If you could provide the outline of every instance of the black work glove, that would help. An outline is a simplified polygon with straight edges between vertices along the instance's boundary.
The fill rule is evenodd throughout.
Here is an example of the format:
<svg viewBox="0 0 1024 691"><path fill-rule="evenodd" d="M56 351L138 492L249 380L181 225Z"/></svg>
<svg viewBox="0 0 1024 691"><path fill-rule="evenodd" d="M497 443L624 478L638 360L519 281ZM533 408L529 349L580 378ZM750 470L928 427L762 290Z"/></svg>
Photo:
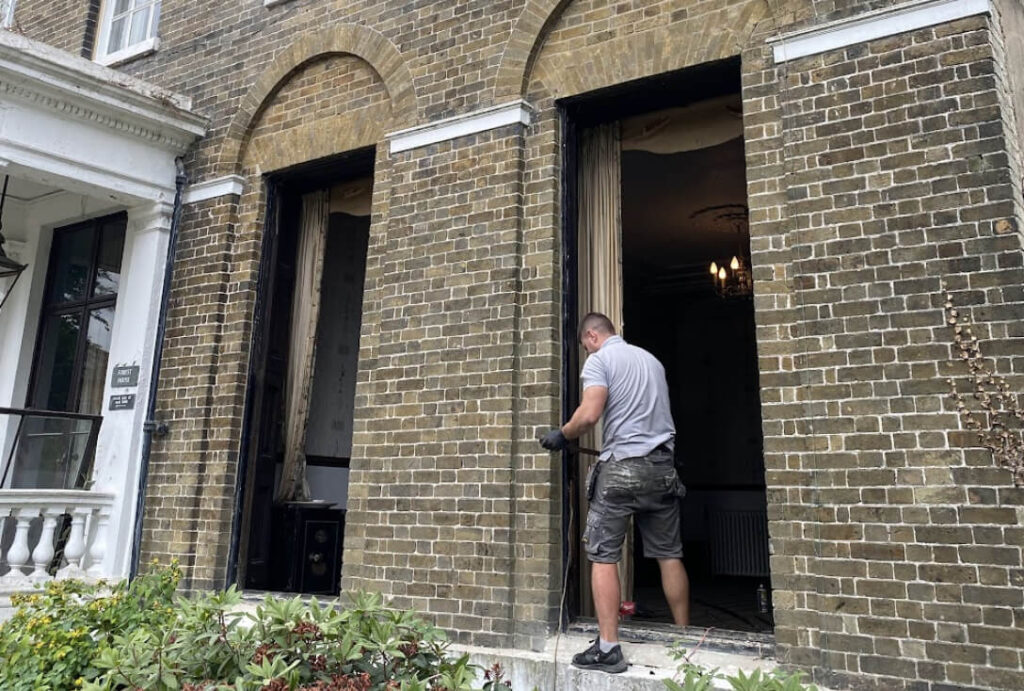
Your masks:
<svg viewBox="0 0 1024 691"><path fill-rule="evenodd" d="M558 451L562 449L566 446L567 442L566 438L560 429L557 428L550 431L538 440L542 447L550 451Z"/></svg>

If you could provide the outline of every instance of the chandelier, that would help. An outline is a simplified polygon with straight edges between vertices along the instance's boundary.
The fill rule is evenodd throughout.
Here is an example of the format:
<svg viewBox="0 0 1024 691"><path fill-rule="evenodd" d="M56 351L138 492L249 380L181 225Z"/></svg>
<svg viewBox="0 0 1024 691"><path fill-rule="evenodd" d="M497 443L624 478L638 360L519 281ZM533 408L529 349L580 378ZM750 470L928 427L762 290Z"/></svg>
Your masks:
<svg viewBox="0 0 1024 691"><path fill-rule="evenodd" d="M741 254L733 256L727 267L724 263L720 266L717 262L712 261L709 269L716 293L723 298L746 298L751 296L753 291L753 284L751 272L748 263Z"/></svg>
<svg viewBox="0 0 1024 691"><path fill-rule="evenodd" d="M743 230L748 221L748 211L746 206L735 208L725 207L722 213L718 214L719 219L731 223L736 234L736 252L728 263L712 261L709 268L716 293L723 298L748 298L752 296L753 290L753 281L749 261L743 250L746 243L746 236Z"/></svg>

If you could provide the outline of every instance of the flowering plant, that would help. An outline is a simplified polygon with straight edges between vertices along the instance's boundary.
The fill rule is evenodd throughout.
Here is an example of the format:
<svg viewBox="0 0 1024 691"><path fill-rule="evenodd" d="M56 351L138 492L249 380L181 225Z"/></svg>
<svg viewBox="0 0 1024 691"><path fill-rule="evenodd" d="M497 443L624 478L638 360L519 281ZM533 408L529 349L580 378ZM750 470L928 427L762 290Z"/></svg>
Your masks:
<svg viewBox="0 0 1024 691"><path fill-rule="evenodd" d="M175 563L168 567L150 572L131 581L111 585L104 582L89 584L73 580L52 580L36 592L11 595L11 603L16 609L14 615L0 626L0 685L5 691L60 691L79 688L99 676L100 670L92 664L97 654L111 646L116 635L126 630L151 628L166 620L172 609L174 592L182 574Z"/></svg>

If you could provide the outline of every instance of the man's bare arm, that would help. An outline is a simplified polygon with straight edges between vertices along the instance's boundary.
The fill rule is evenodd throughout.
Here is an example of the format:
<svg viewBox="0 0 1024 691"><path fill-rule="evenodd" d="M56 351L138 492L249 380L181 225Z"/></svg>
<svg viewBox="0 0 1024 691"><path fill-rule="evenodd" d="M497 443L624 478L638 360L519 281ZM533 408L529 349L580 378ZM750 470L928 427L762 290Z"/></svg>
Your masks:
<svg viewBox="0 0 1024 691"><path fill-rule="evenodd" d="M583 390L583 399L569 421L560 429L567 439L577 439L596 424L603 413L607 401L608 389L603 386L590 386Z"/></svg>

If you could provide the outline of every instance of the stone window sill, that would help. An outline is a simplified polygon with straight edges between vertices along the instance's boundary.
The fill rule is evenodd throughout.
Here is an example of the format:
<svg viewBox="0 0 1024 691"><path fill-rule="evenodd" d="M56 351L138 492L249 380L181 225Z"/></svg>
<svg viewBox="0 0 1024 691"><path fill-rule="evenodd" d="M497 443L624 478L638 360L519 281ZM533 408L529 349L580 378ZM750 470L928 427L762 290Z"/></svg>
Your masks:
<svg viewBox="0 0 1024 691"><path fill-rule="evenodd" d="M96 58L95 62L108 67L112 67L123 64L140 57L154 53L159 47L159 37L154 37L116 52L101 56Z"/></svg>

